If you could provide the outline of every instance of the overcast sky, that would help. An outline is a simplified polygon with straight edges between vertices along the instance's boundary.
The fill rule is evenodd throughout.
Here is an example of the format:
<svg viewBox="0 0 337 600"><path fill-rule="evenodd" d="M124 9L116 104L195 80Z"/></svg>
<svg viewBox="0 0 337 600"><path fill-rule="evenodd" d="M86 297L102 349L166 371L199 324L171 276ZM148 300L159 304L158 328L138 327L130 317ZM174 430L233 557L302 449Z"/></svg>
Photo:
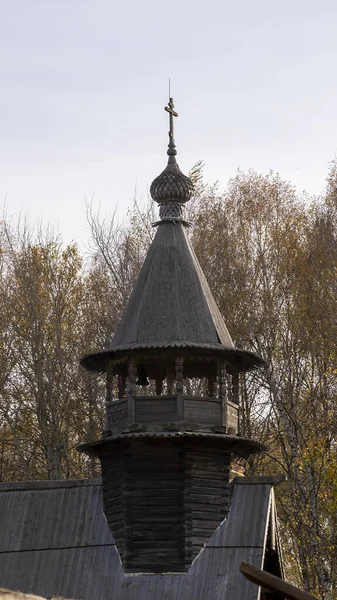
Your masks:
<svg viewBox="0 0 337 600"><path fill-rule="evenodd" d="M57 227L67 243L73 239L85 244L88 234L85 217L85 198L95 197L103 212L111 213L118 202L120 215L130 204L136 187L138 196L146 196L152 180L165 167L168 120L163 108L167 101L169 79L179 117L175 125L179 164L186 173L197 160L204 160L206 178L210 183L217 179L223 187L238 167L266 172L272 169L295 184L298 189L317 195L324 190L327 169L337 147L337 0L131 0L0 0L0 206L6 196L9 213L28 212L33 220L41 218Z"/></svg>

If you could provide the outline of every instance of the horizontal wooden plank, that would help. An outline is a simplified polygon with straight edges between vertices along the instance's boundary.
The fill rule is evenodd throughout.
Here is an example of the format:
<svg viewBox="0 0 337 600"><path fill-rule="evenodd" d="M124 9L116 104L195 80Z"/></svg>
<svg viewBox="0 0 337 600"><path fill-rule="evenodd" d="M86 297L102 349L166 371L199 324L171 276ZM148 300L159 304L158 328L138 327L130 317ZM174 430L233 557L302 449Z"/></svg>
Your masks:
<svg viewBox="0 0 337 600"><path fill-rule="evenodd" d="M177 523L177 514L174 510L168 514L167 510L165 514L165 519L163 519L163 514L159 510L155 512L151 510L152 511L146 511L137 514L137 519L133 520L131 529L135 531L135 532L145 525L149 528L150 523L161 523L161 532L172 523ZM127 510L127 513L132 515L132 511ZM176 535L172 532L171 532L172 536ZM159 531L155 533L159 534Z"/></svg>
<svg viewBox="0 0 337 600"><path fill-rule="evenodd" d="M136 499L134 500L138 502L144 495L144 489L140 489L134 490L130 489L126 489L124 494L126 498L131 497ZM167 489L166 487L165 491L165 495L168 499L169 502L171 497L173 498L177 497L177 489L175 488Z"/></svg>
<svg viewBox="0 0 337 600"><path fill-rule="evenodd" d="M135 400L135 408L144 407L151 407L152 410L154 406L155 407L167 407L171 408L177 405L177 398L168 398L162 397L161 399L155 398L147 398L137 397Z"/></svg>
<svg viewBox="0 0 337 600"><path fill-rule="evenodd" d="M122 403L124 404L111 405L108 407L107 412L109 414L115 414L122 413L127 411L127 407L126 403Z"/></svg>
<svg viewBox="0 0 337 600"><path fill-rule="evenodd" d="M211 494L200 494L192 493L194 494L189 494L185 495L185 497L189 504L199 504L199 503L207 505L208 504L213 504L217 505L218 504L222 505L223 500L223 496L218 495L214 494L210 495Z"/></svg>
<svg viewBox="0 0 337 600"><path fill-rule="evenodd" d="M112 407L116 407L120 406L127 405L127 400L124 398L120 398L122 399L116 399L111 402L107 404L107 410L108 410Z"/></svg>
<svg viewBox="0 0 337 600"><path fill-rule="evenodd" d="M162 402L168 401L172 401L177 399L177 395L161 395L157 396L153 395L139 395L134 397L135 401L136 402L143 401Z"/></svg>
<svg viewBox="0 0 337 600"><path fill-rule="evenodd" d="M164 538L161 539L159 538L155 540L144 539L144 538L140 536L135 534L132 538L132 543L131 541L130 549L143 548L148 548L149 552L150 550L158 548L162 550L164 542L167 546L167 548L171 548L178 549L178 544L176 540L168 540Z"/></svg>
<svg viewBox="0 0 337 600"><path fill-rule="evenodd" d="M178 420L176 407L171 410L164 408L166 409L149 411L143 410L136 410L135 412L136 422L151 422L166 421L170 423L179 421Z"/></svg>
<svg viewBox="0 0 337 600"><path fill-rule="evenodd" d="M157 414L157 415L152 414L148 415L140 415L136 412L135 420L137 424L141 424L143 423L148 425L152 423L155 424L160 424L176 422L177 420L177 414L175 413L169 413L171 414L166 413L161 415Z"/></svg>
<svg viewBox="0 0 337 600"><path fill-rule="evenodd" d="M207 400L208 401L200 400L198 401L190 400L183 398L185 410L187 408L196 409L196 410L200 408L206 411L217 410L221 409L221 402L218 400L211 400L213 401Z"/></svg>

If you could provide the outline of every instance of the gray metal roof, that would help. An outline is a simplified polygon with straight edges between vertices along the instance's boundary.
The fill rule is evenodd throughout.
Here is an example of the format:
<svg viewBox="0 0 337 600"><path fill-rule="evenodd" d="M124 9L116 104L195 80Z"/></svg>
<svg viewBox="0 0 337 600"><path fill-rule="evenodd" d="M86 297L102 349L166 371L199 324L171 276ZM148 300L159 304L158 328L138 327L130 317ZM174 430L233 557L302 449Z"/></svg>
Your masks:
<svg viewBox="0 0 337 600"><path fill-rule="evenodd" d="M86 356L81 361L84 367L94 370L104 370L108 356L129 350L156 348L192 348L222 352L228 352L228 359L238 364L243 370L262 365L262 359L255 354L235 348L222 316L215 302L205 277L188 238L183 223L179 221L162 221L159 226L142 267L140 274L110 346L107 350Z"/></svg>
<svg viewBox="0 0 337 600"><path fill-rule="evenodd" d="M67 598L95 600L158 600L201 600L246 599L253 600L258 598L258 588L243 577L239 570L239 564L244 560L262 569L269 520L274 509L272 482L265 479L263 484L251 484L247 477L247 485L234 485L231 509L228 517L218 528L205 547L200 553L186 574L170 575L124 575L112 535L103 514L100 480L61 482L41 482L10 484L0 484L0 587L44 596L59 595Z"/></svg>

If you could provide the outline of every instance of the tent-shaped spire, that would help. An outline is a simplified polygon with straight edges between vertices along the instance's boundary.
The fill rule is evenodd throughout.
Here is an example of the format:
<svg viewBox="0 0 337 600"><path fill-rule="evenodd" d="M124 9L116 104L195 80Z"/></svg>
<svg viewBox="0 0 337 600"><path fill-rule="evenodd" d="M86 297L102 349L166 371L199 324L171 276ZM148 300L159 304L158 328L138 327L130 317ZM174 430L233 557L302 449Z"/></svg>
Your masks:
<svg viewBox="0 0 337 600"><path fill-rule="evenodd" d="M262 360L254 354L235 348L186 234L186 222L183 217L183 206L193 194L193 184L180 170L176 162L176 151L173 135L174 106L171 98L167 110L170 115L169 159L167 167L153 182L150 189L152 197L160 206L156 233L110 347L102 352L86 356L81 363L91 370L106 371L106 426L102 438L79 447L82 451L101 460L105 514L117 545L124 570L130 573L182 573L189 569L202 548L229 512L231 498L230 479L233 474L242 472L243 462L250 455L263 450L263 445L240 435L238 414L239 408L240 372L259 366Z"/></svg>
<svg viewBox="0 0 337 600"><path fill-rule="evenodd" d="M248 370L261 365L261 359L253 353L235 348L222 316L216 304L199 263L187 236L186 229L187 224L183 217L183 206L193 195L193 185L191 180L181 172L176 160L176 149L173 131L173 117L178 116L174 109L173 99L171 98L165 110L170 113L170 126L168 152L168 164L164 170L153 182L150 188L151 197L159 204L160 221L155 224L158 228L124 313L109 348L99 353L88 355L82 359L82 365L91 370L105 370L107 361L118 353L123 353L133 350L141 350L173 348L193 348L199 351L226 353L228 361L236 366L240 370Z"/></svg>

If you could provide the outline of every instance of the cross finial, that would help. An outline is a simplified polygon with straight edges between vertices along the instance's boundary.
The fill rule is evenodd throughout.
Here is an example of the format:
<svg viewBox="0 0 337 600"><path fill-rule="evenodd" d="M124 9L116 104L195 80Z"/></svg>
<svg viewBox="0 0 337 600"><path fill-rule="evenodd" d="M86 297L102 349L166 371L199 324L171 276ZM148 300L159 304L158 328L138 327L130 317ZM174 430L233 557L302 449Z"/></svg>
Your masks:
<svg viewBox="0 0 337 600"><path fill-rule="evenodd" d="M169 134L170 140L174 140L174 126L173 117L178 117L178 113L174 111L174 107L173 98L169 98L168 106L165 107L165 109L170 115L170 121L169 119L170 127Z"/></svg>
<svg viewBox="0 0 337 600"><path fill-rule="evenodd" d="M172 156L176 155L176 152L174 138L174 123L173 119L174 117L178 117L178 112L174 111L174 107L173 98L169 98L168 106L165 107L165 109L169 114L170 115L169 120L170 127L169 134L169 145L168 156Z"/></svg>

